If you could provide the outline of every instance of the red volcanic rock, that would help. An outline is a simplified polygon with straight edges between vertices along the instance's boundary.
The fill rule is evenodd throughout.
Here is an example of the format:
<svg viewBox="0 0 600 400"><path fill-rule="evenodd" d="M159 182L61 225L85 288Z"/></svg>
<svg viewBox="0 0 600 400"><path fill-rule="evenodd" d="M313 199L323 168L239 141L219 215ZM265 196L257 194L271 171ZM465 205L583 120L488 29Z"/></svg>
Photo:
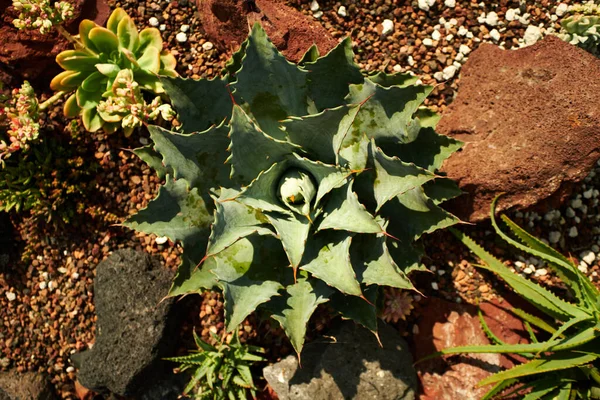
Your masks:
<svg viewBox="0 0 600 400"><path fill-rule="evenodd" d="M249 32L249 28L256 22L260 22L275 45L288 59L297 62L313 44L317 45L322 56L336 46L337 42L323 26L298 11L286 5L280 0L256 0L257 10L253 10L243 0L197 0L199 15L206 34L211 42L224 50L235 51L246 38Z"/></svg>
<svg viewBox="0 0 600 400"><path fill-rule="evenodd" d="M533 46L513 51L502 50L493 45L484 44L472 53L463 68L457 98L448 108L437 127L438 132L466 142L464 149L447 160L442 169L467 193L457 199L449 207L461 218L473 222L489 217L490 202L500 193L506 193L499 203L499 209L526 208L547 199L544 205L555 206L571 192L574 185L586 176L600 157L600 89L600 60L588 53L553 36L549 36Z"/></svg>
<svg viewBox="0 0 600 400"><path fill-rule="evenodd" d="M513 366L513 360L499 354L465 354L432 359L415 365L423 390L420 400L478 400L488 391L490 387L478 387L476 383L492 374ZM477 314L477 308L473 305L452 303L436 298L430 298L425 306L427 310L418 324L419 333L415 335L414 355L416 360L446 348L470 345L486 345L490 343L482 329ZM521 321L508 312L512 307L506 300L501 303L495 301L481 305L485 320L493 333L503 341L512 344L528 342L524 339L525 331Z"/></svg>
<svg viewBox="0 0 600 400"><path fill-rule="evenodd" d="M16 85L21 79L27 79L46 86L52 77L63 70L55 63L55 56L62 51L70 48L68 41L55 31L49 33L45 35L40 34L38 30L17 30L12 23L13 19L18 17L18 13L11 6L11 0L0 0L0 41L0 79L10 85ZM77 34L79 22L83 19L90 19L103 26L111 10L105 0L72 0L75 10L74 18L66 28L72 33Z"/></svg>

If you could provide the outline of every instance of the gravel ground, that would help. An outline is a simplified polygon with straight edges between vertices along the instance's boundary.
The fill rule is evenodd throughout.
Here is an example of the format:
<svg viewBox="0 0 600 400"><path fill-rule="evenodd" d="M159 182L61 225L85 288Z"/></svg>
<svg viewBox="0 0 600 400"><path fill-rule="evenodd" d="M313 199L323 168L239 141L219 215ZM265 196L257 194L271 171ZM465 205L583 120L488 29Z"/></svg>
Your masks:
<svg viewBox="0 0 600 400"><path fill-rule="evenodd" d="M117 225L142 207L156 194L160 182L150 170L127 149L137 147L148 139L145 132L137 132L130 138L85 134L83 140L93 148L94 158L99 165L93 204L88 205L81 225L58 230L14 215L13 222L17 228L24 259L0 275L0 368L47 371L61 399L75 399L74 385L75 375L68 356L93 344L95 319L92 288L96 265L113 251L125 247L131 247L157 255L169 269L178 265L179 247L171 242L158 244L154 236L135 233ZM350 34L354 41L357 61L364 70L409 71L421 77L423 83L437 85L427 104L435 110L442 111L455 95L460 67L479 43L490 42L508 49L521 47L539 34L559 29L556 1L511 1L487 2L440 0L399 1L385 0L310 1L302 0L287 3L320 22L338 39ZM156 25L162 32L166 45L178 58L180 75L196 79L214 76L223 66L228 56L214 47L203 34L193 1L126 0L109 2L112 7L121 6L134 16L139 28ZM600 166L561 208L542 215L533 213L513 214L515 221L584 263L579 266L598 284L596 257L600 257L600 229L596 227L599 217ZM492 297L504 289L504 285L488 275L482 275L471 266L472 258L448 233L439 233L427 238L428 259L424 260L434 273L417 275L417 288L426 296L436 296L459 302L473 302ZM212 292L190 301L190 325L182 327L183 346L189 342L189 331L194 327L208 340L210 331L219 333L223 330L222 301L218 294ZM539 261L512 253L494 240L489 226L482 226L470 231L517 271L554 287L557 281ZM244 323L241 337L267 347L272 360L290 352L291 348L278 329L257 314ZM408 319L397 324L402 333L410 334L422 310L418 306L420 296L416 294L414 311ZM323 306L311 321L310 331L314 335L327 326L329 311ZM50 114L49 119L61 119L58 115Z"/></svg>

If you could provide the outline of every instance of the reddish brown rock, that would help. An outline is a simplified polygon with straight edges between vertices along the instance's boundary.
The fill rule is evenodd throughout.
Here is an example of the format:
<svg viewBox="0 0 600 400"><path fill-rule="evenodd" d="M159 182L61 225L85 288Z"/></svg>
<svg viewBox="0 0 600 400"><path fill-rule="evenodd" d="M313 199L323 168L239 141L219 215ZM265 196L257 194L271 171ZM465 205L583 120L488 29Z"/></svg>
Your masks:
<svg viewBox="0 0 600 400"><path fill-rule="evenodd" d="M23 79L34 81L34 85L38 84L47 86L51 78L62 70L55 62L55 58L58 53L70 47L67 41L55 31L42 35L37 30L25 31L18 31L12 24L13 19L18 17L18 13L11 7L11 0L0 0L0 41L0 79L10 85L16 85ZM77 33L79 22L83 19L90 19L103 26L111 10L105 0L72 0L75 10L74 18L66 28L73 34Z"/></svg>
<svg viewBox="0 0 600 400"><path fill-rule="evenodd" d="M530 207L546 199L545 206L555 206L570 193L574 184L586 176L600 156L600 61L592 55L553 36L549 36L533 46L513 51L506 51L485 43L472 53L462 70L457 98L449 107L438 125L438 132L454 137L467 143L462 151L453 155L443 166L443 171L458 182L460 187L468 193L455 200L451 209L464 219L474 222L488 218L490 203L498 193L507 193L500 202L500 209Z"/></svg>
<svg viewBox="0 0 600 400"><path fill-rule="evenodd" d="M488 391L490 387L478 387L477 383L491 374L514 365L513 360L499 354L467 354L432 359L416 365L417 372L422 385L422 394L419 400L478 400ZM415 336L414 355L416 360L443 349L459 346L472 345L486 345L490 343L480 325L477 313L477 308L471 305L451 303L438 298L429 298L426 305L427 311L418 323L419 333ZM509 344L526 343L524 328L520 320L513 316L509 311L512 307L507 301L499 302L481 304L485 320L494 334Z"/></svg>
<svg viewBox="0 0 600 400"><path fill-rule="evenodd" d="M197 0L199 15L206 34L211 42L224 50L235 51L246 38L249 32L249 28L256 22L260 22L275 45L287 58L295 62L299 61L307 50L314 44L318 46L321 56L333 48L338 43L327 30L318 23L294 9L285 5L282 0L257 0L256 5L258 9L254 11L242 0Z"/></svg>

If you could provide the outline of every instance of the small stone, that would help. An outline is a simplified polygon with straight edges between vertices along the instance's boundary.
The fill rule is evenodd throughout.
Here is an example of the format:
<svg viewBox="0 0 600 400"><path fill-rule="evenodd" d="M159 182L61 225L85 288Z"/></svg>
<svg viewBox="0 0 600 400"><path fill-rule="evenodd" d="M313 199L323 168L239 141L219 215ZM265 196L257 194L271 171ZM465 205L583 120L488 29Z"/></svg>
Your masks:
<svg viewBox="0 0 600 400"><path fill-rule="evenodd" d="M600 251L600 246L596 245L598 244L594 244L591 246L591 250L595 253L599 253Z"/></svg>
<svg viewBox="0 0 600 400"><path fill-rule="evenodd" d="M483 284L479 286L479 291L482 293L486 293L490 291L488 290L490 290L488 285L487 284Z"/></svg>
<svg viewBox="0 0 600 400"><path fill-rule="evenodd" d="M438 81L443 81L444 79L443 72L441 71L439 71L433 74L435 80L436 79Z"/></svg>
<svg viewBox="0 0 600 400"><path fill-rule="evenodd" d="M529 25L526 30L523 38L526 46L532 45L536 43L540 38L541 40L542 34L541 29L538 27L533 25Z"/></svg>
<svg viewBox="0 0 600 400"><path fill-rule="evenodd" d="M389 19L385 19L382 23L382 27L383 27L382 31L382 35L386 36L394 31L394 23L393 21Z"/></svg>
<svg viewBox="0 0 600 400"><path fill-rule="evenodd" d="M313 12L315 12L319 10L320 6L316 0L313 0L310 5L310 10Z"/></svg>
<svg viewBox="0 0 600 400"><path fill-rule="evenodd" d="M73 280L77 280L80 276L79 273L75 272L71 275L71 277Z"/></svg>
<svg viewBox="0 0 600 400"><path fill-rule="evenodd" d="M559 242L561 237L561 232L557 231L553 231L549 233L549 235L548 239L551 244L555 244Z"/></svg>
<svg viewBox="0 0 600 400"><path fill-rule="evenodd" d="M180 27L180 31L186 33L184 32L188 32L190 28L190 26L186 24L185 24Z"/></svg>
<svg viewBox="0 0 600 400"><path fill-rule="evenodd" d="M461 36L466 36L469 32L469 30L463 26L460 26L458 30L458 35Z"/></svg>
<svg viewBox="0 0 600 400"><path fill-rule="evenodd" d="M159 25L159 20L155 17L151 17L148 21L149 25L153 27L155 27Z"/></svg>
<svg viewBox="0 0 600 400"><path fill-rule="evenodd" d="M48 282L48 288L51 292L53 290L57 287L57 283L55 281L52 281Z"/></svg>
<svg viewBox="0 0 600 400"><path fill-rule="evenodd" d="M448 34L450 35L447 35L445 39L446 39L447 42L451 42L453 40L454 36L453 34Z"/></svg>
<svg viewBox="0 0 600 400"><path fill-rule="evenodd" d="M497 13L492 11L487 14L485 18L485 23L488 25L492 26L496 26L498 23L498 17Z"/></svg>
<svg viewBox="0 0 600 400"><path fill-rule="evenodd" d="M393 71L397 73L402 71L402 67L398 64L397 64L393 66Z"/></svg>
<svg viewBox="0 0 600 400"><path fill-rule="evenodd" d="M409 65L410 66L414 66L416 63L412 55L410 56L408 56L407 61Z"/></svg>
<svg viewBox="0 0 600 400"><path fill-rule="evenodd" d="M39 286L40 290L45 290L47 287L47 282L43 281L39 283Z"/></svg>
<svg viewBox="0 0 600 400"><path fill-rule="evenodd" d="M443 79L448 80L454 77L457 71L457 70L456 66L452 65L449 66L443 69Z"/></svg>
<svg viewBox="0 0 600 400"><path fill-rule="evenodd" d="M499 31L496 29L492 29L489 34L493 41L497 42L499 41L501 37Z"/></svg>
<svg viewBox="0 0 600 400"><path fill-rule="evenodd" d="M319 10L320 11L315 12L313 15L313 16L315 19L319 19L323 16L323 12Z"/></svg>
<svg viewBox="0 0 600 400"><path fill-rule="evenodd" d="M182 43L186 42L188 38L187 39L187 34L183 32L179 32L176 36L175 38L177 42Z"/></svg>
<svg viewBox="0 0 600 400"><path fill-rule="evenodd" d="M583 197L586 199L588 199L592 198L594 189L592 188L591 188L583 193Z"/></svg>
<svg viewBox="0 0 600 400"><path fill-rule="evenodd" d="M468 55L471 51L471 50L467 45L461 44L459 48L459 52L465 55Z"/></svg>
<svg viewBox="0 0 600 400"><path fill-rule="evenodd" d="M208 41L202 44L202 49L205 51L210 51L214 46L212 42Z"/></svg>
<svg viewBox="0 0 600 400"><path fill-rule="evenodd" d="M432 289L437 291L438 289L439 291L439 287L437 282L432 282L431 285Z"/></svg>
<svg viewBox="0 0 600 400"><path fill-rule="evenodd" d="M9 302L10 300L11 302L15 300L16 298L16 294L12 292L6 292L6 296Z"/></svg>
<svg viewBox="0 0 600 400"><path fill-rule="evenodd" d="M574 218L576 215L575 211L570 207L569 206L566 210L565 215L569 218Z"/></svg>
<svg viewBox="0 0 600 400"><path fill-rule="evenodd" d="M546 269L542 268L543 269L539 269L535 271L535 276L546 276L548 272L547 271Z"/></svg>
<svg viewBox="0 0 600 400"><path fill-rule="evenodd" d="M527 268L523 269L523 273L527 274L528 275L533 273L535 271L531 268L529 267L525 267Z"/></svg>
<svg viewBox="0 0 600 400"><path fill-rule="evenodd" d="M571 201L570 204L573 209L580 209L583 204L581 199L575 199Z"/></svg>
<svg viewBox="0 0 600 400"><path fill-rule="evenodd" d="M441 34L438 30L434 30L434 31L431 36L434 41L439 41L441 38Z"/></svg>
<svg viewBox="0 0 600 400"><path fill-rule="evenodd" d="M347 15L347 11L345 6L340 6L337 11L338 15L342 17L346 17Z"/></svg>
<svg viewBox="0 0 600 400"><path fill-rule="evenodd" d="M165 31L166 29L166 24L162 24L159 26L159 30L161 31Z"/></svg>
<svg viewBox="0 0 600 400"><path fill-rule="evenodd" d="M558 17L562 17L567 11L568 9L568 5L564 3L560 3L557 7L555 13Z"/></svg>
<svg viewBox="0 0 600 400"><path fill-rule="evenodd" d="M433 46L433 40L430 38L424 38L422 42L425 46L429 47Z"/></svg>
<svg viewBox="0 0 600 400"><path fill-rule="evenodd" d="M520 10L516 9L508 9L505 14L505 19L510 22L510 21L514 21L517 17L517 13L518 15L520 12Z"/></svg>
<svg viewBox="0 0 600 400"><path fill-rule="evenodd" d="M456 6L456 0L445 0L444 4L445 4L446 7L453 8Z"/></svg>
<svg viewBox="0 0 600 400"><path fill-rule="evenodd" d="M589 265L593 265L594 261L596 260L596 256L594 252L589 250L586 250L580 254L580 258L584 261Z"/></svg>
<svg viewBox="0 0 600 400"><path fill-rule="evenodd" d="M429 11L432 6L434 5L436 0L418 0L418 8L424 11Z"/></svg>
<svg viewBox="0 0 600 400"><path fill-rule="evenodd" d="M72 366L70 366L66 368L66 372L69 373L71 373L75 371L74 367Z"/></svg>
<svg viewBox="0 0 600 400"><path fill-rule="evenodd" d="M568 234L569 237L573 238L578 236L578 232L577 227L574 226L569 229Z"/></svg>
<svg viewBox="0 0 600 400"><path fill-rule="evenodd" d="M156 244L161 245L167 243L168 239L168 237L167 236L163 236L161 237L157 237L155 240Z"/></svg>
<svg viewBox="0 0 600 400"><path fill-rule="evenodd" d="M586 274L588 273L588 266L584 261L580 261L582 262L578 265L578 270L583 273Z"/></svg>

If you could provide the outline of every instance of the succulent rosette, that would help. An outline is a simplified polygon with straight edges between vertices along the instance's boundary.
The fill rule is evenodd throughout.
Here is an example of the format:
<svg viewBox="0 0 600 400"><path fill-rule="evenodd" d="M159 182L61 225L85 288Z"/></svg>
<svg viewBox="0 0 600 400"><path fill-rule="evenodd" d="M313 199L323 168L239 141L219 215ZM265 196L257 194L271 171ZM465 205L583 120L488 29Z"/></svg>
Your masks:
<svg viewBox="0 0 600 400"><path fill-rule="evenodd" d="M299 65L288 62L268 39L260 25L255 25L246 41L228 64L224 76L212 80L162 79L162 83L179 115L185 133L174 133L153 125L149 128L154 144L135 151L166 180L155 200L125 223L131 228L180 241L184 250L180 267L171 290L171 295L199 292L216 286L223 290L227 330L231 331L259 306L267 310L281 324L299 354L303 346L307 321L319 304L327 302L344 317L354 320L376 333L378 286L414 289L406 274L422 268L420 245L413 243L424 234L458 223L456 218L439 207L439 203L460 193L452 182L435 174L442 162L462 145L433 131L437 116L419 107L433 88L416 84L417 78L404 74L364 76L354 62L349 38L320 59L316 47L309 50Z"/></svg>
<svg viewBox="0 0 600 400"><path fill-rule="evenodd" d="M596 55L600 55L600 15L592 15L578 14L564 18L561 22L561 31L559 35L560 38L572 44L582 48ZM599 5L595 12L600 12L600 7Z"/></svg>
<svg viewBox="0 0 600 400"><path fill-rule="evenodd" d="M104 101L111 96L114 83L121 70L129 70L141 89L157 94L164 92L158 75L175 77L176 60L169 52L163 49L163 42L159 30L155 28L146 28L139 32L134 22L123 9L118 8L113 11L108 20L106 29L89 20L83 20L79 26L79 35L75 38L77 42L75 50L66 50L57 55L56 61L64 70L53 79L50 86L53 90L67 92L76 91L65 101L64 112L67 117L73 118L81 115L84 126L89 131L96 131L102 128L108 132L114 132L121 124L121 120L115 121L109 117L106 121L97 108Z"/></svg>

